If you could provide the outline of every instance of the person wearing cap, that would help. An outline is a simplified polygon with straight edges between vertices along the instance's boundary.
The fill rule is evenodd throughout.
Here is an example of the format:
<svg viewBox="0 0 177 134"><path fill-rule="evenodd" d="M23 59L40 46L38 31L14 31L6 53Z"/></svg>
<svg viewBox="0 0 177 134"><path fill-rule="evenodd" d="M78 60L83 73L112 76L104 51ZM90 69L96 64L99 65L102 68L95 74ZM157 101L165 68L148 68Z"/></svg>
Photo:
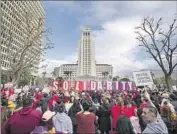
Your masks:
<svg viewBox="0 0 177 134"><path fill-rule="evenodd" d="M11 95L9 98L8 102L8 106L7 106L9 110L10 113L13 114L13 112L15 109L16 108L15 99L14 95Z"/></svg>
<svg viewBox="0 0 177 134"><path fill-rule="evenodd" d="M35 128L33 132L30 133L33 134L39 134L43 133L52 134L57 134L55 133L59 134L63 134L61 132L57 132L54 126L53 127L53 123L52 119L55 114L55 112L47 111L43 114L42 119L42 126L39 126Z"/></svg>

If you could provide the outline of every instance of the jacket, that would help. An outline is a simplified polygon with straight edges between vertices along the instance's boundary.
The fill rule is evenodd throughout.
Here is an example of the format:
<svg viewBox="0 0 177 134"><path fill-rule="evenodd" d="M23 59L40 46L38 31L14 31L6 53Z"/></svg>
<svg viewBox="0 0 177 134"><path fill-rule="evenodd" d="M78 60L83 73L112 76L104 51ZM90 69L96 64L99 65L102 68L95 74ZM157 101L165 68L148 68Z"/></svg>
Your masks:
<svg viewBox="0 0 177 134"><path fill-rule="evenodd" d="M42 115L43 114L39 111L30 107L26 107L28 108L24 108L17 112L12 115L9 119L5 128L6 132L6 134L28 134L34 130L35 126L37 126L41 123L40 122Z"/></svg>
<svg viewBox="0 0 177 134"><path fill-rule="evenodd" d="M66 131L71 134L73 133L73 128L71 118L65 113L57 113L53 118L53 123L56 129L56 131L58 131L62 132Z"/></svg>
<svg viewBox="0 0 177 134"><path fill-rule="evenodd" d="M111 130L111 126L110 113L111 115L109 108L111 106L107 105L101 105L97 113L98 118L99 130L108 132L109 131Z"/></svg>
<svg viewBox="0 0 177 134"><path fill-rule="evenodd" d="M155 134L168 134L168 130L164 122L158 112L157 120L159 120L155 123L153 123L147 124L147 125L145 129L142 134L152 133Z"/></svg>

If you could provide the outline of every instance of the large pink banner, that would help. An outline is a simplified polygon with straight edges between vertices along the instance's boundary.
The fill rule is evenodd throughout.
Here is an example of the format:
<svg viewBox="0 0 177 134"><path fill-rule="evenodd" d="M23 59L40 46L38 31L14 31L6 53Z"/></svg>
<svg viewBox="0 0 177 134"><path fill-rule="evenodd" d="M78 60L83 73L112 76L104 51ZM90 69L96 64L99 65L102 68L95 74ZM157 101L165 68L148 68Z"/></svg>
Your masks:
<svg viewBox="0 0 177 134"><path fill-rule="evenodd" d="M70 86L72 85L70 81L63 81L62 84L62 90L68 90L72 88L75 88L73 89L78 91L89 90L132 90L134 88L132 82L130 81L74 81L74 83L72 87ZM56 89L57 90L61 89L60 88L59 84L60 85L59 81L53 81L52 83L52 87Z"/></svg>

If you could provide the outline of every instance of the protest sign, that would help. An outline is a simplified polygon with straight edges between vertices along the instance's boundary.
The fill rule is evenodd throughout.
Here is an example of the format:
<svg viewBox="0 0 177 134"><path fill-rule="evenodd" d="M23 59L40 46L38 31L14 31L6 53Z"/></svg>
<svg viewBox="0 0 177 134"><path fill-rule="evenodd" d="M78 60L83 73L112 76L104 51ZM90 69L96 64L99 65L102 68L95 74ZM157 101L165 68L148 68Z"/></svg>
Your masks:
<svg viewBox="0 0 177 134"><path fill-rule="evenodd" d="M12 88L13 87L13 83L6 83L4 86L4 88Z"/></svg>
<svg viewBox="0 0 177 134"><path fill-rule="evenodd" d="M172 89L175 91L177 91L177 86L174 85L173 87L172 85Z"/></svg>
<svg viewBox="0 0 177 134"><path fill-rule="evenodd" d="M148 71L141 71L133 72L134 79L136 86L151 86L153 83L154 85L152 77L150 73L150 71L146 70Z"/></svg>
<svg viewBox="0 0 177 134"><path fill-rule="evenodd" d="M104 89L109 90L133 90L133 85L131 81L74 81L74 87L73 87L75 91L92 90L106 90ZM70 81L66 81L66 80L62 82L62 90L66 91L72 88L70 83L71 83ZM52 87L54 88L58 88L59 82L55 81L54 80Z"/></svg>
<svg viewBox="0 0 177 134"><path fill-rule="evenodd" d="M14 89L14 93L17 94L22 92L22 89Z"/></svg>

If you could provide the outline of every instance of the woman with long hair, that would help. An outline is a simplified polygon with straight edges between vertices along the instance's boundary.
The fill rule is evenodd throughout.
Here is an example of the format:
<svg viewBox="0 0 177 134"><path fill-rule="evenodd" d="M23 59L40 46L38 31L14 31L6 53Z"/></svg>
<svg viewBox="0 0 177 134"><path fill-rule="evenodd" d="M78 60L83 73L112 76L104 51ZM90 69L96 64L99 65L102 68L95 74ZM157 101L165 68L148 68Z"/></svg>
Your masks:
<svg viewBox="0 0 177 134"><path fill-rule="evenodd" d="M73 104L69 110L68 112L68 116L71 118L73 126L73 134L77 134L77 125L76 118L76 114L82 110L81 107L79 100L74 100Z"/></svg>
<svg viewBox="0 0 177 134"><path fill-rule="evenodd" d="M98 119L98 123L99 129L101 132L101 134L105 134L103 133L106 132L106 134L109 134L110 129L111 131L111 127L110 112L110 107L109 100L106 98L102 98L101 102L102 101L101 107L100 105L98 112L97 113Z"/></svg>
<svg viewBox="0 0 177 134"><path fill-rule="evenodd" d="M121 116L120 117L117 122L116 126L116 130L117 134L135 134L134 129L133 131L133 127L131 123L129 118L123 115Z"/></svg>

